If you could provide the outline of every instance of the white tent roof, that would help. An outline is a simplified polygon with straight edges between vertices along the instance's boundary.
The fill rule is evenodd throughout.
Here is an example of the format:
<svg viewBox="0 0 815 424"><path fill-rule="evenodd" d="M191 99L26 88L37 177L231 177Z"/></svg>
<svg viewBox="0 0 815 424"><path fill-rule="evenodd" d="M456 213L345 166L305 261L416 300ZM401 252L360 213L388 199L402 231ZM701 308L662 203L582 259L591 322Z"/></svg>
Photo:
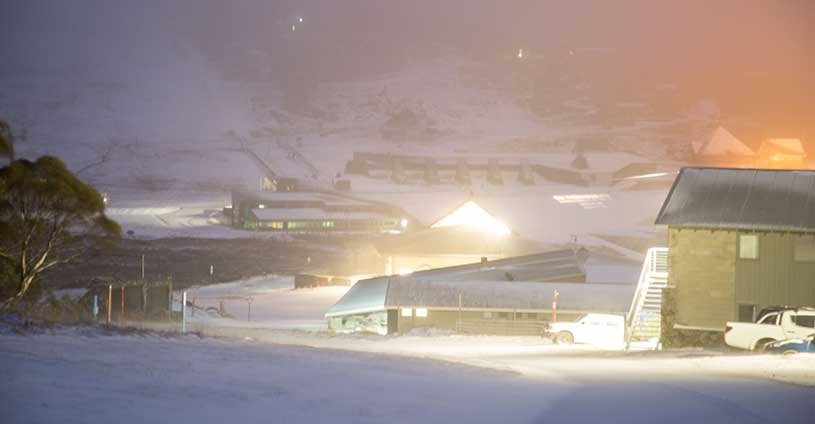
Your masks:
<svg viewBox="0 0 815 424"><path fill-rule="evenodd" d="M469 200L447 215L431 225L431 228L440 228L456 226L467 226L477 228L499 234L510 234L510 229L487 212L473 201Z"/></svg>
<svg viewBox="0 0 815 424"><path fill-rule="evenodd" d="M754 155L754 152L723 127L719 126L706 141L697 140L692 142L694 154L714 156L719 155L736 155L749 156Z"/></svg>

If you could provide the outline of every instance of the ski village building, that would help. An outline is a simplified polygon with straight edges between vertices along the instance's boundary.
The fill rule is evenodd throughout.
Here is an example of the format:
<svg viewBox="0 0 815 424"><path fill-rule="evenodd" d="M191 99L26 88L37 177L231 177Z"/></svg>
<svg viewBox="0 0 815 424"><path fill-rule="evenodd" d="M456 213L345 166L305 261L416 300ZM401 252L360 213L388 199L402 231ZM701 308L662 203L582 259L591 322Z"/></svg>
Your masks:
<svg viewBox="0 0 815 424"><path fill-rule="evenodd" d="M668 310L675 329L723 331L726 321L751 321L762 308L778 305L800 306L815 305L815 171L708 168L682 168L656 219L656 225L668 225L669 243L669 266L668 285L673 293L673 304L662 303L663 317Z"/></svg>
<svg viewBox="0 0 815 424"><path fill-rule="evenodd" d="M539 244L526 239L511 231L505 224L482 208L473 200L468 200L444 215L426 228L414 228L401 234L377 239L362 248L368 250L359 254L376 261L371 273L379 275L404 274L416 271L440 268L480 262L484 258L491 260L524 255L543 250Z"/></svg>
<svg viewBox="0 0 815 424"><path fill-rule="evenodd" d="M629 310L640 269L639 263L578 250L567 249L544 253L415 272L410 274L384 276L358 281L325 315L332 330L343 332L363 331L384 334L403 333L419 327L439 328L466 333L528 335L541 335L546 323L552 320L554 295L558 292L557 319L571 321L588 312L624 314Z"/></svg>
<svg viewBox="0 0 815 424"><path fill-rule="evenodd" d="M368 232L375 233L403 230L412 220L401 208L388 204L359 199L349 195L334 192L316 191L252 191L232 190L232 208L227 212L232 219L232 225L237 228L265 231L294 232Z"/></svg>

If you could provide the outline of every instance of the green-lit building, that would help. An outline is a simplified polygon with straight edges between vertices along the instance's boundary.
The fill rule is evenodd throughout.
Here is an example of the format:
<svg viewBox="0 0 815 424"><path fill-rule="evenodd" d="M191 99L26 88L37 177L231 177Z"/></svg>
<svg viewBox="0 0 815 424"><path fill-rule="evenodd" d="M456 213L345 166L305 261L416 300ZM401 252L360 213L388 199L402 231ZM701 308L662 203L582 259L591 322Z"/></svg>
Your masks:
<svg viewBox="0 0 815 424"><path fill-rule="evenodd" d="M668 286L672 290L675 304L662 308L673 312L671 318L677 329L723 331L726 321L751 321L762 308L778 305L800 306L815 305L815 171L712 168L684 168L677 177L655 223L668 226L669 242L669 269Z"/></svg>
<svg viewBox="0 0 815 424"><path fill-rule="evenodd" d="M412 221L400 208L387 204L368 201L337 193L317 191L246 191L234 190L232 194L231 218L233 227L253 230L299 232L384 232L401 230Z"/></svg>

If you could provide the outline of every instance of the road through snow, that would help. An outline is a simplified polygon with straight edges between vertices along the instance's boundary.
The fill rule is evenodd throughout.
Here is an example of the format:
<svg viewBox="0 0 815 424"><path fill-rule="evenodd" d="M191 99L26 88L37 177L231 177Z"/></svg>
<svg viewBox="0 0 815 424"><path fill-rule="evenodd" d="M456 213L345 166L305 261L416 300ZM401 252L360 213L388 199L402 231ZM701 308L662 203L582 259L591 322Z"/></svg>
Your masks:
<svg viewBox="0 0 815 424"><path fill-rule="evenodd" d="M714 377L698 373L630 377L623 369L597 370L589 359L582 370L572 367L558 368L558 361L526 357L548 373L525 376L510 372L435 360L210 338L145 335L111 335L95 329L71 329L25 337L8 333L0 335L0 414L7 423L90 422L303 423L448 423L455 422L582 423L589 422L662 423L809 423L815 411L811 401L815 391L810 387L734 377Z"/></svg>

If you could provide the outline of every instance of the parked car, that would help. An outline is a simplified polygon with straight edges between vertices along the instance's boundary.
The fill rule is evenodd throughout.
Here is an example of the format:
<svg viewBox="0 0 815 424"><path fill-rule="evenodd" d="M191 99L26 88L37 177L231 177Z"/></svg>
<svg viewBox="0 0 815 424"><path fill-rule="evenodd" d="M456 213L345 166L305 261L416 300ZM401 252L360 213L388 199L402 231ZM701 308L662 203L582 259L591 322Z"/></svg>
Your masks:
<svg viewBox="0 0 815 424"><path fill-rule="evenodd" d="M561 322L549 323L543 335L552 339L555 344L565 345L576 343L582 343L610 347L624 346L625 325L623 317L619 315L599 314L590 313L573 322Z"/></svg>
<svg viewBox="0 0 815 424"><path fill-rule="evenodd" d="M770 343L765 346L765 351L771 353L791 354L802 353L815 353L815 334L814 334L804 338L784 340Z"/></svg>
<svg viewBox="0 0 815 424"><path fill-rule="evenodd" d="M759 315L757 323L727 322L725 329L725 342L730 346L742 349L762 351L767 344L782 340L805 337L815 332L815 308L803 307L794 308L786 307L782 308L770 308Z"/></svg>

